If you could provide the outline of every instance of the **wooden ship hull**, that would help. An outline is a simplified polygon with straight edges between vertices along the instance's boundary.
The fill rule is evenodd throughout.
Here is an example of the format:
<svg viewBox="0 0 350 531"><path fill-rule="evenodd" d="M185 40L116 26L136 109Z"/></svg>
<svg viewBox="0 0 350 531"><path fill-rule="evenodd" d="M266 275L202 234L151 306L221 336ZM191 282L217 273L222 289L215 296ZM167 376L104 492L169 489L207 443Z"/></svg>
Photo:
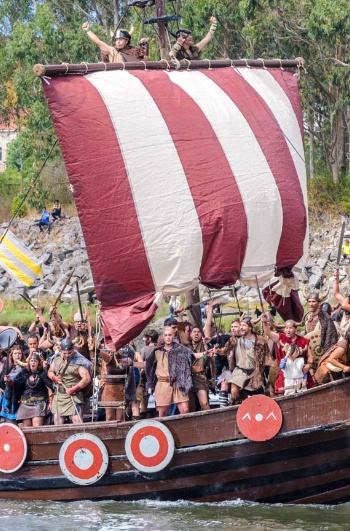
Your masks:
<svg viewBox="0 0 350 531"><path fill-rule="evenodd" d="M40 428L24 428L23 432L28 444L27 458L21 467L14 473L0 473L0 499L53 500L111 499L120 501L143 499L176 500L180 499L211 502L240 499L266 503L336 503L350 501L350 430L348 408L350 396L350 380L346 379L291 396L276 398L283 415L282 429L274 438L263 442L255 442L242 436L236 422L238 406L164 418L162 421L171 432L175 445L175 452L168 466L156 473L145 473L135 469L126 456L125 439L129 431L136 423L94 422L81 425L48 426ZM67 479L60 468L59 453L62 445L72 434L86 434L96 435L108 449L108 467L102 478L92 485L78 485Z"/></svg>

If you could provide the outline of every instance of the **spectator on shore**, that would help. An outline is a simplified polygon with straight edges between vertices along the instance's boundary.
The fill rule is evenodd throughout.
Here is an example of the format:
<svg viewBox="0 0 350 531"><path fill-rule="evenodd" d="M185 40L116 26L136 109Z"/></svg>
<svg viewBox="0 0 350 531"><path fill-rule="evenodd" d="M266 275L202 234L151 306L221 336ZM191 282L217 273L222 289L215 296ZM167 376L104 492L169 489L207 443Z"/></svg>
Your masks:
<svg viewBox="0 0 350 531"><path fill-rule="evenodd" d="M61 218L61 207L60 203L58 199L56 199L51 213L54 221Z"/></svg>
<svg viewBox="0 0 350 531"><path fill-rule="evenodd" d="M42 231L43 233L43 227L47 226L48 232L49 234L51 229L50 224L50 213L47 209L46 211L46 207L43 207L41 212L41 216L40 220L38 224L41 233Z"/></svg>

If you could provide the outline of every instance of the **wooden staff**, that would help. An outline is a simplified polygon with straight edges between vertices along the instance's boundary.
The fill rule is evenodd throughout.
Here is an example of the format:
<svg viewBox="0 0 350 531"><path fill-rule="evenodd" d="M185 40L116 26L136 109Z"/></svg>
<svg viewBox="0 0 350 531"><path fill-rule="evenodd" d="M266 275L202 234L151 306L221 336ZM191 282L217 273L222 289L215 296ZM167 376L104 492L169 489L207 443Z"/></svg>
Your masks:
<svg viewBox="0 0 350 531"><path fill-rule="evenodd" d="M60 301L62 295L70 280L73 275L74 271L74 269L70 274L65 282L54 303L53 302L53 307L56 308Z"/></svg>
<svg viewBox="0 0 350 531"><path fill-rule="evenodd" d="M158 61L144 61L120 63L90 63L70 64L66 63L62 64L48 65L36 64L33 68L33 72L37 77L58 75L63 74L82 74L105 71L118 70L175 70L179 68L183 70L193 70L232 67L247 67L274 68L304 68L305 62L303 58L289 59L237 59L211 60L207 59L190 61L186 60L179 61L179 66L166 60Z"/></svg>

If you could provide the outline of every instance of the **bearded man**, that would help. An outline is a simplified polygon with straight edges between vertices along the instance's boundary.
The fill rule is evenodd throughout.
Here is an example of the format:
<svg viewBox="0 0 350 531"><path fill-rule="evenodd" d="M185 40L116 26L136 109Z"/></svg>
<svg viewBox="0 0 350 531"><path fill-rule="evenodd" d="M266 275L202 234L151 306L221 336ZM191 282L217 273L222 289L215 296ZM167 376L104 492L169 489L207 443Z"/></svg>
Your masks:
<svg viewBox="0 0 350 531"><path fill-rule="evenodd" d="M231 395L232 405L239 398L241 391L244 391L242 398L256 394L264 394L264 373L266 367L271 366L272 362L267 342L262 336L256 334L253 330L253 325L250 317L244 317L240 323L240 336L235 339L233 362L234 367L231 376L227 378L227 382L231 384Z"/></svg>
<svg viewBox="0 0 350 531"><path fill-rule="evenodd" d="M310 311L305 323L306 338L310 341L309 345L313 358L313 364L312 369L317 370L318 362L322 355L329 350L332 346L336 344L338 340L338 333L334 322L325 311L321 307L322 304L318 292L313 292L309 294L307 301Z"/></svg>
<svg viewBox="0 0 350 531"><path fill-rule="evenodd" d="M64 424L65 417L70 417L74 425L83 422L82 411L82 405L84 402L84 394L83 390L87 388L91 382L91 378L92 366L90 362L75 350L73 342L68 338L64 338L61 342L61 355L53 360L49 369L48 374L49 378L57 385L57 389L52 406L52 411L54 415L54 424Z"/></svg>

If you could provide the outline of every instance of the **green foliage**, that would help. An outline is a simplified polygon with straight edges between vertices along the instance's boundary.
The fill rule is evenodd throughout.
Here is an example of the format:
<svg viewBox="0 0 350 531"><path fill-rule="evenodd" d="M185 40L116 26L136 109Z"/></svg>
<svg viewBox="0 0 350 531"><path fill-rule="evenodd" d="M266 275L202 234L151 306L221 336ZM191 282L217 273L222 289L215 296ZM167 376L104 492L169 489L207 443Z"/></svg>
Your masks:
<svg viewBox="0 0 350 531"><path fill-rule="evenodd" d="M26 216L28 213L28 209L25 202L20 208L20 206L23 200L23 196L18 195L13 198L12 205L11 210L12 208L12 215L18 217L22 218Z"/></svg>
<svg viewBox="0 0 350 531"><path fill-rule="evenodd" d="M333 214L341 214L346 216L350 216L350 195L349 197L350 180L348 176L343 176L335 183L329 173L319 175L308 182L308 190L309 210L316 218L318 214L324 213Z"/></svg>
<svg viewBox="0 0 350 531"><path fill-rule="evenodd" d="M271 57L291 58L301 55L306 61L306 72L301 75L300 87L307 132L313 135L313 161L316 168L327 168L336 182L346 171L346 146L349 141L350 122L349 103L350 93L348 89L350 69L339 65L350 63L350 49L347 41L350 31L350 5L348 0L220 0L184 0L175 3L165 2L169 14L181 14L182 20L178 23L168 23L173 32L180 26L191 28L196 43L208 32L210 15L215 15L219 22L215 37L205 49L204 57L211 59L226 57L236 58ZM112 2L93 0L54 0L40 0L36 2L29 0L3 0L0 4L0 122L9 117L16 122L19 132L17 139L9 146L7 162L8 171L20 172L25 191L37 174L56 137L39 80L33 76L32 67L37 63L73 63L101 61L99 50L81 29L82 22L88 19L98 37L110 43L110 32L120 17L122 27L129 27L132 21L135 27L133 43L143 36L150 36L150 59L159 59L158 39L152 25L142 25L142 19L155 15L155 8L128 8L127 0L117 0L118 10L115 14ZM30 204L36 208L56 196L71 201L60 151L58 146L52 156L53 165L50 172L45 172L30 196ZM60 174L56 182L49 178L52 172ZM18 194L18 181L11 194ZM0 177L0 192L3 190ZM61 188L56 186L59 180Z"/></svg>
<svg viewBox="0 0 350 531"><path fill-rule="evenodd" d="M7 168L3 173L0 173L0 222L8 221L11 216L11 210L12 200L14 196L20 192L21 188L21 177L18 171L14 169Z"/></svg>

